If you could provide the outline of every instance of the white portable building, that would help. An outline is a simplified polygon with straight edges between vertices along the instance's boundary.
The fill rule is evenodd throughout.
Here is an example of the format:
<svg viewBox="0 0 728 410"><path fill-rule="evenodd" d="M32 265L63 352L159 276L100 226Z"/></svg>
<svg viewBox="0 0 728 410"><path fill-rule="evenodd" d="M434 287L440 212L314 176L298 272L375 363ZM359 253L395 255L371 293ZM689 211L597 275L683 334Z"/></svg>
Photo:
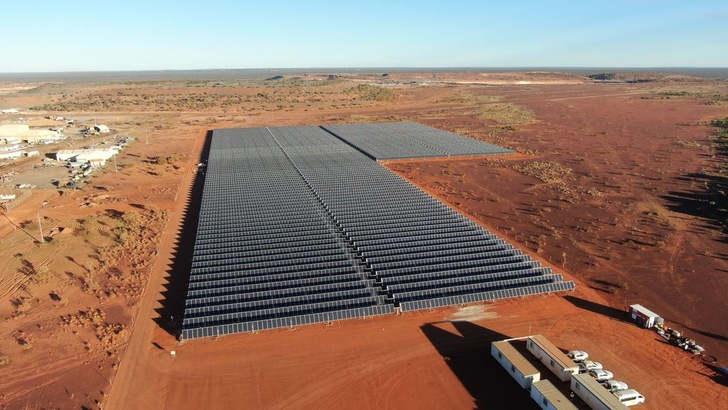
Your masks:
<svg viewBox="0 0 728 410"><path fill-rule="evenodd" d="M527 349L556 375L561 381L569 381L573 374L578 374L578 365L564 353L542 335L536 335L528 337L527 344Z"/></svg>
<svg viewBox="0 0 728 410"><path fill-rule="evenodd" d="M534 382L531 387L531 397L543 410L577 410L578 408L562 393L548 380L539 380L541 381Z"/></svg>
<svg viewBox="0 0 728 410"><path fill-rule="evenodd" d="M501 365L516 381L523 389L529 389L532 383L540 380L540 373L533 364L530 363L508 340L504 341L493 342L491 345L491 354Z"/></svg>
<svg viewBox="0 0 728 410"><path fill-rule="evenodd" d="M610 392L592 377L588 374L577 374L572 376L571 381L571 390L577 395L593 410L626 410L628 407L621 403L619 399Z"/></svg>

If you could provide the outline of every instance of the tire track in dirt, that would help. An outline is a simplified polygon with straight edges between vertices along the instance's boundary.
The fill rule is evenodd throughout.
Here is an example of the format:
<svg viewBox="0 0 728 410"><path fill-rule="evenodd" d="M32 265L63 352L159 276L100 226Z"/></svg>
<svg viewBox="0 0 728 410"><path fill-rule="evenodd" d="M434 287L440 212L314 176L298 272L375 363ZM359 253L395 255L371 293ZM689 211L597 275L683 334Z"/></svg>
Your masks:
<svg viewBox="0 0 728 410"><path fill-rule="evenodd" d="M162 240L159 246L159 253L154 263L137 311L133 318L130 327L130 334L127 345L123 348L122 359L116 374L112 375L111 389L106 404L109 409L124 409L127 395L132 394L137 374L145 372L150 363L151 345L155 329L158 325L153 320L157 315L155 309L159 304L158 300L168 264L173 259L172 253L184 220L184 212L188 203L196 174L192 171L197 163L207 134L197 137L187 165L188 170L179 186L177 203L161 235Z"/></svg>

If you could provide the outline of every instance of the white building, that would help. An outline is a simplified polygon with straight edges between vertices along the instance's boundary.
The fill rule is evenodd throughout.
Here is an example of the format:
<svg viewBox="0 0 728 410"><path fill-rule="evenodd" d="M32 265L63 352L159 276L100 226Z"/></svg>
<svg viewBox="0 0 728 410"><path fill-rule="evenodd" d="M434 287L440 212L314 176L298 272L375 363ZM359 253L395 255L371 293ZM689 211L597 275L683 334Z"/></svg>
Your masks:
<svg viewBox="0 0 728 410"><path fill-rule="evenodd" d="M108 126L99 124L100 125L95 125L93 128L96 132L101 133L110 133L111 131Z"/></svg>
<svg viewBox="0 0 728 410"><path fill-rule="evenodd" d="M539 380L541 381L534 382L531 387L531 397L543 410L577 410L578 408L563 394L548 380Z"/></svg>
<svg viewBox="0 0 728 410"><path fill-rule="evenodd" d="M50 140L59 141L65 139L64 135L58 132L45 129L32 129L26 124L4 124L0 126L0 139L4 139L7 141L8 139L24 141L31 143L35 143L41 140Z"/></svg>
<svg viewBox="0 0 728 410"><path fill-rule="evenodd" d="M639 304L630 305L629 311L630 317L633 321L643 327L647 328L651 328L659 323L664 323L664 319L657 314Z"/></svg>
<svg viewBox="0 0 728 410"><path fill-rule="evenodd" d="M527 349L556 375L561 381L569 381L572 375L578 374L578 365L565 354L542 335L536 335L528 337L527 345Z"/></svg>
<svg viewBox="0 0 728 410"><path fill-rule="evenodd" d="M1 139L8 145L16 145L22 143L22 139L15 137L6 137Z"/></svg>
<svg viewBox="0 0 728 410"><path fill-rule="evenodd" d="M508 340L493 342L491 345L491 354L501 365L516 381L522 388L527 389L531 387L532 383L540 380L540 373L533 364L531 364Z"/></svg>
<svg viewBox="0 0 728 410"><path fill-rule="evenodd" d="M20 150L22 148L20 144L19 143L15 143L11 145L8 145L0 146L0 152L4 152Z"/></svg>
<svg viewBox="0 0 728 410"><path fill-rule="evenodd" d="M25 151L21 150L18 151L0 152L0 159L9 159L14 160L19 158L25 155Z"/></svg>
<svg viewBox="0 0 728 410"><path fill-rule="evenodd" d="M56 160L61 161L74 161L85 162L91 160L108 160L119 152L112 149L76 149L74 150L60 150L56 152Z"/></svg>
<svg viewBox="0 0 728 410"><path fill-rule="evenodd" d="M583 400L591 409L598 410L625 410L629 408L621 403L619 399L601 385L592 377L588 374L576 374L571 377L571 390Z"/></svg>
<svg viewBox="0 0 728 410"><path fill-rule="evenodd" d="M55 155L55 159L58 161L73 161L78 154L79 154L81 150L58 150Z"/></svg>
<svg viewBox="0 0 728 410"><path fill-rule="evenodd" d="M29 126L25 124L2 124L0 127L0 138L14 137L18 137L23 134L29 131Z"/></svg>

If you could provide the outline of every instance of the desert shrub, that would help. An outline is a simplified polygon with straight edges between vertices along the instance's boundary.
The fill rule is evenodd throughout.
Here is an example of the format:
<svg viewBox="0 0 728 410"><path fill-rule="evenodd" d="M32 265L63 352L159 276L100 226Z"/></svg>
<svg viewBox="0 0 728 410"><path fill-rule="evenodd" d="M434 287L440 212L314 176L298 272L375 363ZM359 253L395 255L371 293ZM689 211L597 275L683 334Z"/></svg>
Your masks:
<svg viewBox="0 0 728 410"><path fill-rule="evenodd" d="M537 178L542 181L547 183L562 182L571 176L572 170L556 162L552 161L545 162L541 161L534 161L521 165L513 165L512 168L520 173Z"/></svg>
<svg viewBox="0 0 728 410"><path fill-rule="evenodd" d="M2 355L4 356L0 356L0 366L4 366L10 364L10 359L8 356Z"/></svg>
<svg viewBox="0 0 728 410"><path fill-rule="evenodd" d="M129 227L134 227L138 225L142 222L142 216L136 211L131 210L126 212L122 216L122 223Z"/></svg>
<svg viewBox="0 0 728 410"><path fill-rule="evenodd" d="M142 225L143 217L138 211L130 210L121 214L120 218L120 223L112 230L115 235L115 242L122 244L127 244L132 237L132 233Z"/></svg>
<svg viewBox="0 0 728 410"><path fill-rule="evenodd" d="M43 283L47 282L50 276L50 269L48 266L44 265L42 266L41 266L36 270L36 274L32 277L32 280L37 283Z"/></svg>
<svg viewBox="0 0 728 410"><path fill-rule="evenodd" d="M355 87L352 87L345 90L345 94L355 95L357 99L367 101L384 101L393 102L397 100L397 95L392 90L381 87L364 84L360 84Z"/></svg>
<svg viewBox="0 0 728 410"><path fill-rule="evenodd" d="M605 81L612 80L616 78L616 74L614 73L597 73L599 74L594 74L587 76L595 80Z"/></svg>
<svg viewBox="0 0 728 410"><path fill-rule="evenodd" d="M536 117L531 111L526 108L516 104L505 102L493 102L480 105L476 114L480 119L492 121L501 126L503 130L512 131L516 129L516 126L530 124L536 121Z"/></svg>

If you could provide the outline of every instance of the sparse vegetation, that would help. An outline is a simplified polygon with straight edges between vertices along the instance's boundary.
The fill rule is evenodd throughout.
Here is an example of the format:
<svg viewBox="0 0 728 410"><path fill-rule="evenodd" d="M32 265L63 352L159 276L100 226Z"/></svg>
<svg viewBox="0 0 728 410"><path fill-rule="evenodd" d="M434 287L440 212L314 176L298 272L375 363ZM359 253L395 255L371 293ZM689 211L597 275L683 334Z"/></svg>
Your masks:
<svg viewBox="0 0 728 410"><path fill-rule="evenodd" d="M360 84L356 86L345 90L345 94L354 95L356 99L366 101L380 101L393 102L397 100L397 95L391 90L386 88L364 84Z"/></svg>
<svg viewBox="0 0 728 410"><path fill-rule="evenodd" d="M134 232L140 228L140 224L142 219L140 214L134 210L130 210L123 213L121 216L119 225L114 228L113 231L116 236L114 240L123 245L127 245Z"/></svg>
<svg viewBox="0 0 728 410"><path fill-rule="evenodd" d="M63 316L61 319L61 323L66 326L85 327L93 329L97 338L105 348L116 346L125 335L126 331L126 326L118 323L108 323L106 320L106 314L103 310L96 308L87 308L86 310L82 310L75 314Z"/></svg>
<svg viewBox="0 0 728 410"><path fill-rule="evenodd" d="M16 330L12 335L18 345L20 345L24 350L28 350L33 347L32 340L31 336L27 334L22 330Z"/></svg>
<svg viewBox="0 0 728 410"><path fill-rule="evenodd" d="M534 161L519 165L513 165L512 168L522 174L534 177L546 183L555 183L562 182L571 177L572 171L571 169L553 161Z"/></svg>
<svg viewBox="0 0 728 410"><path fill-rule="evenodd" d="M24 316L26 312L32 308L32 302L30 298L26 296L21 296L11 300L11 303L14 309L11 318L19 318Z"/></svg>
<svg viewBox="0 0 728 410"><path fill-rule="evenodd" d="M313 104L318 108L325 108L355 106L367 106L374 102L387 102L396 101L397 94L385 88L363 84L352 87L351 82L344 80L309 80L298 78L273 81L256 81L220 83L203 81L195 83L193 88L188 82L163 81L159 82L135 82L113 85L108 88L90 92L82 90L74 93L63 94L47 103L33 106L29 109L36 111L66 112L70 111L109 112L130 110L137 111L189 111L218 110L238 112L289 111L310 109Z"/></svg>
<svg viewBox="0 0 728 410"><path fill-rule="evenodd" d="M713 93L698 91L671 91L658 91L649 96L643 96L642 99L660 99L667 100L677 98L686 98L703 100L703 104L710 105L728 102L728 94Z"/></svg>
<svg viewBox="0 0 728 410"><path fill-rule="evenodd" d="M608 81L613 80L617 77L615 73L600 73L596 74L588 75L589 78L600 81Z"/></svg>
<svg viewBox="0 0 728 410"><path fill-rule="evenodd" d="M182 156L178 154L173 154L175 155L167 156L158 156L151 158L151 162L158 165L168 165L168 164L172 165L176 164L182 160Z"/></svg>
<svg viewBox="0 0 728 410"><path fill-rule="evenodd" d="M461 92L443 101L450 103L472 104L477 106L474 114L480 119L492 122L498 127L498 131L515 131L518 126L526 125L536 122L537 120L533 112L522 106L512 103L503 101L502 97L497 96L477 95Z"/></svg>
<svg viewBox="0 0 728 410"><path fill-rule="evenodd" d="M478 109L478 117L482 119L492 121L501 126L506 128L505 130L513 131L518 126L530 124L536 121L535 115L529 110L522 106L506 102L494 102L481 105Z"/></svg>
<svg viewBox="0 0 728 410"><path fill-rule="evenodd" d="M31 262L26 259L21 258L21 262L22 266L18 271L22 274L26 276L31 282L38 283L42 283L47 281L49 277L50 272L50 268L46 265L42 265L37 267Z"/></svg>

